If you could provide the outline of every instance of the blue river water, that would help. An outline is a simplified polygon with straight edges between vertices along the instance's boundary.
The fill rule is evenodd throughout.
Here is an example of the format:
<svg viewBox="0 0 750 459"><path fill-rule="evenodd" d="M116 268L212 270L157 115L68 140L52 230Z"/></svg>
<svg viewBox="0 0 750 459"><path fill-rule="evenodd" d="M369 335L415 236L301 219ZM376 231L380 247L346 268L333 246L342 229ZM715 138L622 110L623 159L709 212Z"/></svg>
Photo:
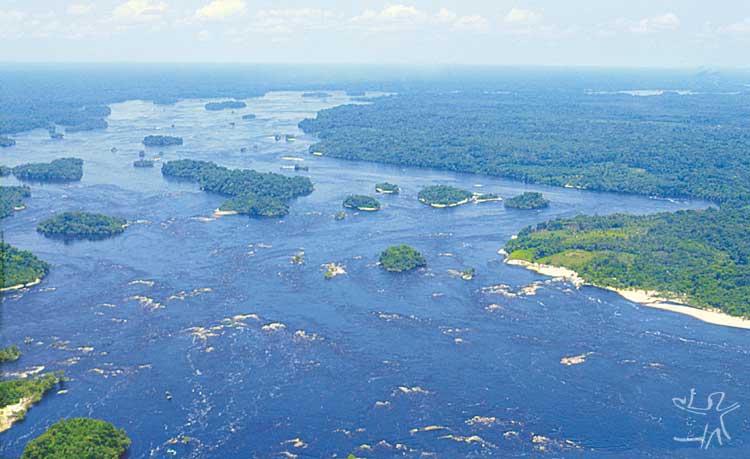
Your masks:
<svg viewBox="0 0 750 459"><path fill-rule="evenodd" d="M704 202L668 200L538 186L496 178L337 160L307 153L315 139L301 133L296 123L322 109L350 101L342 92L325 99L302 98L299 92L283 92L247 100L248 109L207 113L204 100L191 100L164 107L137 100L113 105L107 130L67 134L62 142L50 139L45 130L18 134L16 147L3 150L1 163L8 165L73 156L85 159L83 181L71 184L34 184L26 209L1 222L7 243L32 251L53 266L41 285L4 295L0 320L0 345L19 344L24 357L2 369L12 374L43 366L45 371L62 369L71 380L29 410L26 419L0 435L0 457L19 457L24 445L61 417L87 416L104 419L126 430L132 442L128 458L344 458L351 453L360 458L475 458L484 457L617 458L750 457L749 331L709 325L685 316L638 306L606 290L574 287L505 263L498 251L520 228L556 217L619 212L644 213L706 207ZM239 216L212 217L224 198L199 191L195 184L165 180L158 169L133 169L143 136L154 133L183 136L184 146L147 150L148 157L207 159L226 166L311 176L315 192L293 202L287 218L254 220ZM36 223L60 211L81 209L121 216L133 222L123 235L102 241L66 243L41 237L35 230ZM416 201L417 191L430 184L449 184L508 197L529 190L542 191L552 204L542 211L506 210L501 203L471 204L452 209L432 209ZM715 390L742 406L724 419L732 440L705 450L673 439L702 432L704 424L675 408L671 399L687 396L694 387L699 405ZM416 273L393 275L375 265L382 249L397 243L411 244L424 254L430 267ZM348 193L371 194L379 180L400 184L402 193L379 197L384 209L374 213L349 212L342 222L332 218ZM323 263L341 264L347 273L326 281ZM475 267L477 277L467 282L449 271ZM274 133L297 133L297 142L274 141ZM580 365L562 365L561 358L585 355ZM304 264L293 264L290 257L304 251ZM293 172L295 163L309 165L309 172ZM244 113L256 113L256 120L241 120Z"/></svg>

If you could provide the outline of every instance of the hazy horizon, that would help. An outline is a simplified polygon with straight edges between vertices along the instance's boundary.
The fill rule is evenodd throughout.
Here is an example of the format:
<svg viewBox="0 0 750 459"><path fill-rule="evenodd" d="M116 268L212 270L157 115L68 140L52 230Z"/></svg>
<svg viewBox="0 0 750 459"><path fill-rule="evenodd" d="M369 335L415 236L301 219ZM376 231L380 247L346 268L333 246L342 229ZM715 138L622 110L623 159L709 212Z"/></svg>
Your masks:
<svg viewBox="0 0 750 459"><path fill-rule="evenodd" d="M203 63L363 65L368 64L528 66L618 68L747 68L746 51L750 42L750 4L739 0L719 0L710 4L696 0L639 0L620 5L584 0L562 3L549 0L502 1L476 0L465 2L446 0L440 3L418 0L342 2L338 0L295 1L195 0L108 0L98 1L5 0L0 8L0 37L6 45L0 49L0 62L23 63L71 62L82 63Z"/></svg>

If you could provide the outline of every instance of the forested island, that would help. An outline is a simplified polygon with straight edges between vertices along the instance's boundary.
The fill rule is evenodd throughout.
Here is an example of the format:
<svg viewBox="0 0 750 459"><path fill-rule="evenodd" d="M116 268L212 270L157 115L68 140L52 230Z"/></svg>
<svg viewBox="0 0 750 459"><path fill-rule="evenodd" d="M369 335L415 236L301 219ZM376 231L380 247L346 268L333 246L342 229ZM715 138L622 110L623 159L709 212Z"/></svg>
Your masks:
<svg viewBox="0 0 750 459"><path fill-rule="evenodd" d="M153 168L155 163L153 160L147 159L139 159L133 162L133 166L137 168Z"/></svg>
<svg viewBox="0 0 750 459"><path fill-rule="evenodd" d="M97 213L76 211L74 212L64 212L41 222L37 227L37 231L45 236L55 238L60 238L68 240L77 239L84 239L95 240L113 236L122 233L126 226L126 220Z"/></svg>
<svg viewBox="0 0 750 459"><path fill-rule="evenodd" d="M221 206L220 210L247 214L251 216L267 216L278 217L288 214L288 208L286 202L294 198L310 194L313 190L312 182L307 177L288 177L280 174L259 172L245 169L229 169L210 162L184 159L166 162L162 167L162 174L166 177L179 178L197 182L202 190L233 197Z"/></svg>
<svg viewBox="0 0 750 459"><path fill-rule="evenodd" d="M43 434L27 444L20 459L70 459L74 458L111 459L121 459L127 451L131 442L124 431L105 421L87 418L74 418L58 421L47 429Z"/></svg>
<svg viewBox="0 0 750 459"><path fill-rule="evenodd" d="M430 206L438 208L455 207L470 202L474 195L469 191L446 185L436 185L434 186L429 186L421 190L418 194L419 201Z"/></svg>
<svg viewBox="0 0 750 459"><path fill-rule="evenodd" d="M20 180L40 182L65 182L80 181L83 176L83 160L76 158L62 158L54 160L49 163L30 163L19 165L13 168L13 174Z"/></svg>
<svg viewBox="0 0 750 459"><path fill-rule="evenodd" d="M375 189L377 193L388 194L394 194L399 193L400 189L398 185L386 182L376 183Z"/></svg>
<svg viewBox="0 0 750 459"><path fill-rule="evenodd" d="M363 211L375 211L380 210L380 203L375 199L371 197L363 195L349 195L343 202L343 207Z"/></svg>
<svg viewBox="0 0 750 459"><path fill-rule="evenodd" d="M391 272L401 272L413 270L427 265L425 258L417 250L410 246L402 244L388 248L381 253L379 260L382 267Z"/></svg>
<svg viewBox="0 0 750 459"><path fill-rule="evenodd" d="M31 196L30 188L27 186L0 186L0 219L7 217L13 214L13 212L25 208L24 199Z"/></svg>
<svg viewBox="0 0 750 459"><path fill-rule="evenodd" d="M0 243L0 254L2 258L2 272L0 272L0 289L5 289L18 288L36 283L42 279L49 271L49 265L43 261L40 260L30 252L18 249L6 243Z"/></svg>
<svg viewBox="0 0 750 459"><path fill-rule="evenodd" d="M478 194L474 195L473 200L473 201L477 203L481 203L497 201L502 201L503 199L499 196L497 194L491 193L484 193L482 194Z"/></svg>
<svg viewBox="0 0 750 459"><path fill-rule="evenodd" d="M0 136L0 147L5 148L13 146L17 143L15 140L11 138L3 136Z"/></svg>
<svg viewBox="0 0 750 459"><path fill-rule="evenodd" d="M162 147L179 145L183 145L183 139L180 137L160 135L149 135L143 138L143 144L148 147Z"/></svg>
<svg viewBox="0 0 750 459"><path fill-rule="evenodd" d="M105 129L108 127L108 123L103 119L97 118L92 119L88 119L78 124L72 126L68 126L64 129L66 133L71 133L89 131L100 129Z"/></svg>
<svg viewBox="0 0 750 459"><path fill-rule="evenodd" d="M243 121L244 120L251 120L256 119L256 115L254 114L246 114L242 116Z"/></svg>
<svg viewBox="0 0 750 459"><path fill-rule="evenodd" d="M504 206L508 208L530 210L528 209L540 209L548 207L550 203L548 200L543 197L542 193L536 192L525 192L517 196L504 200Z"/></svg>
<svg viewBox="0 0 750 459"><path fill-rule="evenodd" d="M321 91L318 91L314 92L306 92L302 94L303 99L304 98L326 98L331 96L329 93Z"/></svg>
<svg viewBox="0 0 750 459"><path fill-rule="evenodd" d="M208 111L219 111L227 109L239 109L246 108L247 104L242 101L222 101L220 102L210 102L205 105L205 109Z"/></svg>
<svg viewBox="0 0 750 459"><path fill-rule="evenodd" d="M10 429L13 423L22 420L30 407L40 401L44 395L57 385L62 382L64 377L62 371L17 379L11 379L0 381L0 432ZM10 346L0 350L0 364L16 361L22 356L17 346Z"/></svg>
<svg viewBox="0 0 750 459"><path fill-rule="evenodd" d="M600 286L627 289L645 289L685 297L692 306L719 309L734 316L750 316L750 214L745 210L729 210L709 209L704 211L684 211L643 216L620 215L604 216L584 216L563 220L554 220L520 232L517 239L508 242L506 248L512 259L565 267L575 271L586 281Z"/></svg>

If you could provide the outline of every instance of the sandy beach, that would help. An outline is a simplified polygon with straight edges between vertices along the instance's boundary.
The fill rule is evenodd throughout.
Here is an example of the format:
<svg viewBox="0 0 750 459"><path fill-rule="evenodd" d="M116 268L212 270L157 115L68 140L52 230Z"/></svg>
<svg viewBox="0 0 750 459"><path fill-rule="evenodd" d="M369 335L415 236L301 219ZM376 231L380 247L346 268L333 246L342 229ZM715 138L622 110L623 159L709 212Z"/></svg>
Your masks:
<svg viewBox="0 0 750 459"><path fill-rule="evenodd" d="M18 420L17 415L21 414L28 410L33 404L32 398L23 398L18 403L1 408L0 409L0 432L4 432L12 427L12 424Z"/></svg>
<svg viewBox="0 0 750 459"><path fill-rule="evenodd" d="M18 284L13 286L2 288L0 288L0 292L10 291L17 290L34 286L40 284L43 278L39 278L35 280L25 284Z"/></svg>
<svg viewBox="0 0 750 459"><path fill-rule="evenodd" d="M587 283L574 271L567 268L541 264L518 260L506 259L505 262L510 265L521 266L538 273L571 282L578 288L584 285L588 285L612 291L631 301L649 307L684 314L710 324L746 329L750 329L750 320L729 315L720 311L694 307L674 299L663 293L634 289L619 289L611 287L604 287Z"/></svg>

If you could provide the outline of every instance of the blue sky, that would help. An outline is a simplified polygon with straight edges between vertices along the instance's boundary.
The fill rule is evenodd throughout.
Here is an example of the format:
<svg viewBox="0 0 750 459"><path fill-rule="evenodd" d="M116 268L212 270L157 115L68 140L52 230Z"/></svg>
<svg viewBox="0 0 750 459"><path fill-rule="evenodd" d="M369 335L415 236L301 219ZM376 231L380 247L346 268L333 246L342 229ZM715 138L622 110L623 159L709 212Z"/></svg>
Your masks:
<svg viewBox="0 0 750 459"><path fill-rule="evenodd" d="M58 61L89 62L108 61L177 62L403 63L433 64L568 65L674 67L697 66L750 67L750 0L468 0L398 1L282 0L0 0L0 61Z"/></svg>

